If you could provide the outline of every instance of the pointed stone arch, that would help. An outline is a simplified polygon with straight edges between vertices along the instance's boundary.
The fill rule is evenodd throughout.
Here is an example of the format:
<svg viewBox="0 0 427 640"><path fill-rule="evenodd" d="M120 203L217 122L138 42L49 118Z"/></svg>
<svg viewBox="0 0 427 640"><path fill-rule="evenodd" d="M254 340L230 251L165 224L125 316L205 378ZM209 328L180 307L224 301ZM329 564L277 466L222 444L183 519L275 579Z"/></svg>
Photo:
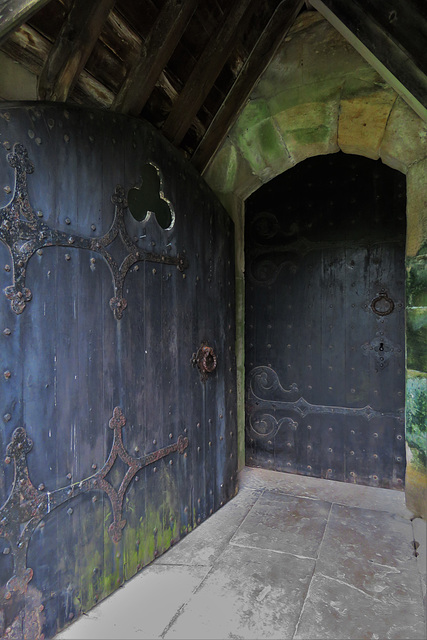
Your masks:
<svg viewBox="0 0 427 640"><path fill-rule="evenodd" d="M426 294L427 222L427 125L327 21L316 12L306 12L299 17L275 58L262 77L247 104L205 174L205 178L233 217L236 227L236 264L238 303L238 382L240 390L240 433L244 434L243 377L244 293L244 256L243 235L245 199L260 186L308 157L341 151L377 159L407 175L407 233L406 250L407 284L407 369L406 422L408 457L406 487L407 504L416 515L425 514L426 471L425 452L420 444L425 427L427 399L427 298ZM243 434L240 449L243 464L244 438Z"/></svg>

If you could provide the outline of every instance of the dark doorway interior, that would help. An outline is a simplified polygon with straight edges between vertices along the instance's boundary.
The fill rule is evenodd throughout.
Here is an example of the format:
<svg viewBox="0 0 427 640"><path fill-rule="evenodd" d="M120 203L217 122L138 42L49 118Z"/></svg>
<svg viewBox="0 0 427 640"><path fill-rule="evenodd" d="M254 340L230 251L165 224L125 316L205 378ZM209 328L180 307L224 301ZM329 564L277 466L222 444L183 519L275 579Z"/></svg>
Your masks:
<svg viewBox="0 0 427 640"><path fill-rule="evenodd" d="M404 322L405 176L380 162L341 153L308 159L265 185L248 199L246 210L246 436L247 464L281 471L390 488L403 488L405 467L404 382Z"/></svg>

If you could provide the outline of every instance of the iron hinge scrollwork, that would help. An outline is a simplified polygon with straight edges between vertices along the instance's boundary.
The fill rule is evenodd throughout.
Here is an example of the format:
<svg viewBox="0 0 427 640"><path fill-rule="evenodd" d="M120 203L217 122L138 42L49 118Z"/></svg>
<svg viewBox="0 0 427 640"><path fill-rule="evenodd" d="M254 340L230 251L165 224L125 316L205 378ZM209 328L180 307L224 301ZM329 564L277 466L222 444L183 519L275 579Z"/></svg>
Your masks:
<svg viewBox="0 0 427 640"><path fill-rule="evenodd" d="M255 368L248 374L249 387L248 391L247 404L251 434L262 438L275 436L283 424L296 428L297 423L291 424L288 418L279 421L276 417L267 413L273 404L277 413L282 410L295 412L303 418L309 415L339 415L360 417L369 421L379 418L387 418L394 419L401 424L404 419L404 409L386 412L376 410L369 405L362 407L348 407L312 404L301 396L292 401L285 400L287 394L299 394L298 388L295 383L291 384L289 389L284 389L280 382L278 375L271 367L260 366Z"/></svg>
<svg viewBox="0 0 427 640"><path fill-rule="evenodd" d="M201 380L204 382L207 380L210 374L213 374L217 367L217 357L212 347L209 346L206 342L202 342L202 343L196 353L193 354L191 362L194 367L197 367L200 373Z"/></svg>
<svg viewBox="0 0 427 640"><path fill-rule="evenodd" d="M21 314L32 297L31 292L25 285L27 263L35 252L50 246L84 249L101 254L107 263L113 279L114 294L110 301L110 306L116 319L121 319L128 303L123 295L124 281L131 267L138 262L151 262L176 266L182 272L189 266L185 255L172 256L168 254L158 254L143 250L134 243L127 231L124 219L124 215L128 205L123 186L117 185L111 199L115 209L113 221L109 230L102 236L93 238L73 235L53 229L39 218L30 204L27 185L27 174L33 173L35 165L29 160L27 149L21 144L17 143L7 157L9 163L15 170L15 185L12 198L8 205L0 210L0 238L10 250L13 267L13 283L5 288L5 295L11 302L11 308L17 314ZM120 239L128 253L119 265L108 249L116 238Z"/></svg>

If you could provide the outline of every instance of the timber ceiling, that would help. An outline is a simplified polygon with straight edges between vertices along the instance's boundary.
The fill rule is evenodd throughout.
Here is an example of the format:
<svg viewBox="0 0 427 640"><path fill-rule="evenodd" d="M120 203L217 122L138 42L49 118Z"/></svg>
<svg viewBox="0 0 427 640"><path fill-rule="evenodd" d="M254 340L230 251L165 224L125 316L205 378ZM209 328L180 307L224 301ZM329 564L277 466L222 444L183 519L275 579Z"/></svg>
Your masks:
<svg viewBox="0 0 427 640"><path fill-rule="evenodd" d="M336 18L382 63L423 106L427 108L427 0L311 0L199 0L0 0L0 50L38 76L38 99L91 105L144 118L153 124L203 172L246 102L259 77L269 63L299 13L316 7Z"/></svg>

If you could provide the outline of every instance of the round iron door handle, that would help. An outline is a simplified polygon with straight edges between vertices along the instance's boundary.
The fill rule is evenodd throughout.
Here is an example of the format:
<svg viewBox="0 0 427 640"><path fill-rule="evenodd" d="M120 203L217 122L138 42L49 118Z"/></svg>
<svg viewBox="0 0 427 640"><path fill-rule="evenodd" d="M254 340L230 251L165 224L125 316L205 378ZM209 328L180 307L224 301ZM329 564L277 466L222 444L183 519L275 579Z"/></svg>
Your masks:
<svg viewBox="0 0 427 640"><path fill-rule="evenodd" d="M197 352L198 353L193 354L192 362L193 366L197 366L201 374L201 378L204 382L207 379L208 375L213 373L217 367L217 357L215 353L213 348L206 343L202 343Z"/></svg>
<svg viewBox="0 0 427 640"><path fill-rule="evenodd" d="M392 313L394 309L394 302L388 295L386 290L382 289L379 293L377 297L373 299L371 303L371 307L374 313L380 316L384 316L388 315ZM384 301L386 304L386 308L381 308L384 306Z"/></svg>
<svg viewBox="0 0 427 640"><path fill-rule="evenodd" d="M201 351L200 362L200 368L207 373L212 373L216 369L217 365L217 358L212 347L207 346L203 346L200 350Z"/></svg>

